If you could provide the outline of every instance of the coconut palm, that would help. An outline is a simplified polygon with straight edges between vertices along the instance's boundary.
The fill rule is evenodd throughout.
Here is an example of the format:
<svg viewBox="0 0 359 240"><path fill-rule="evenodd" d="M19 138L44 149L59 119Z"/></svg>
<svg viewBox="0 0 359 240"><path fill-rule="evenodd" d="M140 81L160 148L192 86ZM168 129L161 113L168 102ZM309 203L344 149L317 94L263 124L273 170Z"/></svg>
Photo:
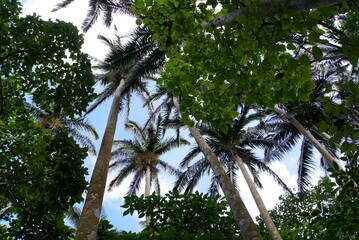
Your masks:
<svg viewBox="0 0 359 240"><path fill-rule="evenodd" d="M83 146L88 148L89 153L96 155L96 150L94 145L91 139L80 132L80 130L84 131L90 134L94 140L98 140L98 135L94 128L86 119L82 117L76 118L71 118L64 114L59 104L52 104L49 110L42 109L38 107L31 103L25 102L25 107L30 110L31 113L35 118L45 129L50 129L54 135L55 134L62 131L66 132Z"/></svg>
<svg viewBox="0 0 359 240"><path fill-rule="evenodd" d="M122 44L120 36L116 35L114 41L101 37L110 48L110 52L106 55L105 60L98 64L96 68L103 71L98 76L99 82L107 84L105 88L89 109L90 111L113 95L113 99L106 127L97 159L91 179L84 207L77 232L76 239L93 239L93 232L96 232L99 220L98 214L92 214L95 212L100 212L105 189L113 142L119 111L124 100L134 89L143 88L146 75L158 72L162 67L162 63L164 60L164 53L159 50L159 44L151 41L151 35L146 33L147 28L143 27L139 27L132 36L130 41L125 44Z"/></svg>
<svg viewBox="0 0 359 240"><path fill-rule="evenodd" d="M255 185L262 187L258 174L261 172L267 172L287 191L291 192L284 182L279 178L277 174L268 167L266 163L257 157L255 152L253 152L253 148L270 148L275 145L272 140L265 138L265 132L257 128L247 128L249 124L253 124L253 121L258 121L266 116L263 112L250 113L250 109L240 104L239 109L240 113L238 117L234 119L234 124L229 124L226 132L214 129L209 124L197 124L198 129L206 138L205 140L214 153L218 156L232 183L237 186L237 175L238 169L242 173L248 185L257 205L262 217L266 219L266 225L273 239L281 239L279 234L271 219L259 194L256 189ZM190 166L191 163L194 159L201 151L199 147L195 146L189 154L185 157L179 166L188 168L176 183L175 189L181 190L185 188L185 192L192 191L197 184L200 178L211 171L209 162L205 157L200 159ZM218 194L218 182L214 174L212 173L209 191L212 196ZM252 175L255 182L253 182L244 164L246 164Z"/></svg>
<svg viewBox="0 0 359 240"><path fill-rule="evenodd" d="M197 143L201 152L205 155L212 170L221 187L231 209L234 215L235 220L245 239L261 239L261 236L238 192L227 173L225 171L220 161L203 138L201 134L195 126L184 125L181 121L181 114L179 108L179 98L170 93L162 86L158 86L154 94L149 99L161 99L163 100L153 112L151 116L155 116L155 112L165 111L166 126L169 127L175 128L177 132L177 137L181 127L187 127Z"/></svg>
<svg viewBox="0 0 359 240"><path fill-rule="evenodd" d="M115 141L115 145L117 148L112 154L114 162L110 165L110 169L114 169L121 167L116 177L109 183L109 190L112 190L116 186L120 185L130 174L133 174L133 179L131 182L127 195L132 195L138 192L142 179L145 178L145 190L144 195L145 197L149 196L151 189L151 185L154 184L157 194L160 194L160 185L158 177L159 168L169 171L171 174L180 175L180 171L173 167L171 165L160 159L160 156L175 148L180 146L189 145L188 141L180 137L180 139L172 138L164 139L161 115L157 119L156 125L152 123L144 128L141 128L136 122L130 121L126 124L126 129L131 131L136 139L132 140L123 140ZM150 219L146 216L146 225L148 224Z"/></svg>
<svg viewBox="0 0 359 240"><path fill-rule="evenodd" d="M203 136L205 136L206 141L216 155L219 157L231 180L237 187L237 174L239 167L234 157L234 150L236 155L240 156L251 172L256 185L261 188L262 184L259 177L259 172L268 172L285 190L290 191L284 182L267 166L268 164L261 160L253 150L257 148L267 149L275 146L275 142L265 137L265 132L258 128L248 128L248 124L253 124L254 121L259 121L265 117L264 112L260 112L250 113L250 109L240 104L239 109L240 112L238 117L234 119L234 123L227 125L229 130L225 133L220 130L215 130L208 124L197 124L197 127ZM203 175L211 170L207 159L204 157L198 160L192 165L193 160L202 152L198 146L194 146L190 152L185 157L180 164L180 168L188 168L186 172L176 181L175 189L180 190L185 189L185 193L193 191L198 182ZM213 174L209 191L210 195L214 196L218 194L218 184Z"/></svg>
<svg viewBox="0 0 359 240"><path fill-rule="evenodd" d="M168 171L172 174L179 175L180 171L161 159L160 156L175 148L180 146L189 145L188 141L180 137L179 141L174 137L164 139L163 130L163 121L160 115L157 119L156 124L151 123L143 128L139 126L136 122L131 121L126 124L126 129L131 131L136 139L132 140L123 140L115 141L115 146L117 147L112 154L112 164L110 165L110 169L114 170L120 166L120 169L116 177L109 183L109 190L111 190L122 183L124 179L133 173L133 179L128 190L127 195L132 195L138 192L142 179L145 178L145 197L150 194L151 185L154 184L157 193L160 194L160 187L158 177L159 169L161 168Z"/></svg>

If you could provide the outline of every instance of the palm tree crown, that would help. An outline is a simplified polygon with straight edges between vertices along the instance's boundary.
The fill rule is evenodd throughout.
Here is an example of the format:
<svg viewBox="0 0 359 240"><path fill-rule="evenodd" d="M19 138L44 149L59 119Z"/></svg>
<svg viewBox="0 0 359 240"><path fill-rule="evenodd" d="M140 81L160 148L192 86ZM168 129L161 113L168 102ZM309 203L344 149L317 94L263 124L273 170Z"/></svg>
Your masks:
<svg viewBox="0 0 359 240"><path fill-rule="evenodd" d="M72 119L63 113L60 105L54 103L49 110L42 109L32 104L26 102L25 107L30 110L30 111L35 118L45 129L50 129L54 135L55 134L62 131L66 132L76 140L83 146L88 148L89 153L96 155L96 149L91 139L80 132L80 130L84 131L90 134L94 140L98 140L98 134L94 128L86 119L81 117Z"/></svg>
<svg viewBox="0 0 359 240"><path fill-rule="evenodd" d="M247 128L249 123L260 120L265 116L263 112L250 113L250 108L241 105L239 106L240 112L239 116L235 119L233 124L228 124L228 131L225 133L220 130L212 129L210 125L202 124L198 124L198 128L203 135L206 136L206 141L212 150L219 158L231 179L234 184L236 184L238 166L234 157L234 153L241 157L251 172L257 186L262 187L258 172L263 171L269 173L279 184L289 191L288 187L284 183L262 160L258 158L253 150L255 148L269 148L275 146L273 141L264 137L264 131L261 131L256 128ZM191 162L201 151L197 145L187 155L180 164L181 167L189 167L176 182L175 189L181 190L185 188L185 192L192 191L200 179L206 172L210 173L210 166L206 158L202 158L192 165L189 166ZM209 192L212 196L218 194L218 184L215 176L212 176Z"/></svg>
<svg viewBox="0 0 359 240"><path fill-rule="evenodd" d="M142 128L136 123L132 121L126 124L126 129L131 131L134 134L135 140L125 140L115 141L115 145L117 148L112 154L113 161L109 169L114 169L118 167L121 167L117 175L110 183L109 188L110 190L122 183L123 180L131 174L134 174L134 176L127 193L129 195L137 194L141 181L149 170L150 172L150 183L145 183L149 185L153 182L155 183L156 190L159 194L159 186L158 177L159 167L170 172L172 174L179 175L180 173L177 169L160 159L160 156L174 148L184 145L189 145L188 141L182 138L181 137L179 143L176 138L163 139L163 127L161 126L163 122L159 116L154 126L153 122L144 128Z"/></svg>

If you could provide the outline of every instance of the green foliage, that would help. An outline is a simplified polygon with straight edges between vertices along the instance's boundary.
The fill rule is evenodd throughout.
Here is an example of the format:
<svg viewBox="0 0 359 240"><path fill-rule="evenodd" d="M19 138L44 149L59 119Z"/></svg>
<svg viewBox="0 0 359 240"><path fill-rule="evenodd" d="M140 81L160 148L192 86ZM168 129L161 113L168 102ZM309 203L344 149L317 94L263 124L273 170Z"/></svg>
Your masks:
<svg viewBox="0 0 359 240"><path fill-rule="evenodd" d="M231 214L227 208L227 203L221 198L217 197L213 198L206 194L198 193L182 195L177 192L170 192L164 196L152 195L148 197L141 196L141 197L134 196L126 197L123 207L127 209L123 215L132 214L137 211L140 217L148 216L151 220L149 225L140 234L123 233L123 239L231 239L238 238L239 234Z"/></svg>
<svg viewBox="0 0 359 240"><path fill-rule="evenodd" d="M11 205L11 211L1 218L10 224L7 234L16 238L37 239L42 235L41 239L53 239L53 236L59 236L55 239L65 239L72 232L64 224L63 220L65 211L74 204L82 200L82 192L86 186L86 182L84 176L86 172L82 165L83 160L86 156L86 150L80 148L76 142L68 137L66 133L62 133L58 134L53 137L40 128L33 127L30 132L23 132L23 136L13 140L5 141L1 144L0 153L0 159L2 159L2 164L0 181L1 185L0 190L0 195L6 199L6 203Z"/></svg>
<svg viewBox="0 0 359 240"><path fill-rule="evenodd" d="M327 178L323 178L316 187L312 187L305 195L297 196L285 195L280 197L280 203L276 205L274 209L269 212L272 218L279 230L283 239L358 239L359 235L358 227L359 223L359 216L358 218L359 207L358 196L359 192L358 187L354 185L353 180L358 182L359 178L359 174L357 158L358 154L353 158L347 159L349 164L346 173L336 171L332 170L331 176L336 178L336 183ZM258 218L263 235L269 239L269 235L266 231L262 220Z"/></svg>
<svg viewBox="0 0 359 240"><path fill-rule="evenodd" d="M116 229L113 229L113 225L106 219L101 219L99 223L97 235L97 240L118 240L122 239Z"/></svg>
<svg viewBox="0 0 359 240"><path fill-rule="evenodd" d="M204 1L199 4L195 1L175 0L136 0L132 9L153 32L153 39L159 42L166 51L168 59L165 70L161 75L160 81L175 95L181 95L181 110L186 123L192 124L191 118L215 125L221 125L231 122L235 113L232 107L242 101L246 101L247 104L256 103L261 106L271 107L277 103L285 103L298 100L309 101L309 91L315 87L310 78L312 60L319 61L324 57L321 42L326 33L318 24L329 21L333 16L349 12L349 8L346 3L339 6L324 7L313 11L289 12L282 12L282 6L270 5L269 9L264 8L256 2L251 1L237 2L221 5L221 10L213 11L220 3L212 1ZM209 27L203 28L201 24L222 16L239 9L244 11L236 20L218 27ZM301 44L305 42L314 47L300 57L291 52L299 50L293 43ZM343 54L356 64L358 57L357 51L351 52L342 50Z"/></svg>
<svg viewBox="0 0 359 240"><path fill-rule="evenodd" d="M70 206L82 200L82 193L86 186L85 175L87 171L82 165L87 155L85 149L80 148L78 144L64 132L53 134L36 122L24 105L25 99L32 99L32 102L41 108L47 109L57 101L66 115L72 117L80 115L94 97L93 90L94 79L91 70L90 62L86 54L80 52L83 40L78 31L72 24L59 21L43 21L36 15L23 17L19 16L21 8L18 1L2 0L0 7L0 146L0 206L2 210L0 218L7 223L7 227L2 237L12 239L69 239L72 234L72 230L64 224L64 214Z"/></svg>
<svg viewBox="0 0 359 240"><path fill-rule="evenodd" d="M0 46L1 50L0 59L1 114L11 113L12 99L22 100L25 94L31 94L33 102L43 109L48 109L50 103L55 102L61 97L61 106L67 115L71 116L78 114L85 110L88 104L94 97L93 90L94 78L92 74L90 62L87 55L80 51L83 40L82 36L78 34L78 30L72 24L59 21L54 22L42 20L37 16L18 17L19 9L15 2L11 1L1 6L0 12L5 12L5 15L1 15L1 27ZM5 17L8 15L15 15L10 18Z"/></svg>

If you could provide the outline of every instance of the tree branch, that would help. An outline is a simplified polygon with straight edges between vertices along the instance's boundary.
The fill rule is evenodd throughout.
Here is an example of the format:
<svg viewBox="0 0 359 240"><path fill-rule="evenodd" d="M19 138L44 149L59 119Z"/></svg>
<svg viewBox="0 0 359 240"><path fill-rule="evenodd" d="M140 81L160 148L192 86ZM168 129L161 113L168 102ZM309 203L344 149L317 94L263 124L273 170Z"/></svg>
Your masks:
<svg viewBox="0 0 359 240"><path fill-rule="evenodd" d="M344 2L347 0L319 0L315 1L311 0L292 0L288 1L284 0L262 0L257 9L251 10L247 8L243 8L220 17L213 20L209 22L203 22L201 25L202 29L205 29L209 27L219 27L236 21L237 17L244 14L249 16L262 17L268 17L273 16L281 12L297 12L304 11L312 9L316 9L328 6L333 6Z"/></svg>

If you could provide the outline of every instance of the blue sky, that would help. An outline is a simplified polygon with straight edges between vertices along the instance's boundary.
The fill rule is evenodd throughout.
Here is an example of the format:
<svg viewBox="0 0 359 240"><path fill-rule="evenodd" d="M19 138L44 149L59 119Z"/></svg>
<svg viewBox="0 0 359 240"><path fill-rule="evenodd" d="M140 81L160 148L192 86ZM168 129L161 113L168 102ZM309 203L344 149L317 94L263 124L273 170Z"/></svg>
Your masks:
<svg viewBox="0 0 359 240"><path fill-rule="evenodd" d="M44 19L60 19L74 24L80 29L82 22L85 17L87 12L88 0L76 0L66 8L53 13L51 11L57 3L63 0L22 0L24 14L32 14L34 11ZM130 180L129 178L124 184L110 192L105 193L104 207L108 218L113 225L119 230L134 231L140 231L142 227L138 224L139 220L136 216L121 216L124 210L120 207L123 203L123 197L127 191L127 187ZM100 15L98 22L84 35L85 41L83 47L83 51L101 60L107 52L107 47L96 39L98 34L113 37L113 27L109 29L103 26ZM296 156L298 156L297 151L285 157L285 165L278 162L272 165L272 169L293 189L296 185ZM277 201L278 196L284 192L267 176L263 174L262 179L265 188L259 191L267 207L272 208ZM95 127L101 139L105 127L111 102L110 98L106 103L102 105L89 115L89 120ZM125 16L116 15L114 21L120 35L127 35L135 26L135 19ZM244 183L242 178L239 179L240 193L253 217L259 214L247 187ZM143 123L147 117L147 112L142 109L142 104L138 98L132 102L130 119L138 122ZM176 166L185 155L189 147L176 150L165 155L162 159ZM122 113L119 117L115 139L128 139L132 136L123 130L124 120ZM160 175L162 193L171 189L174 178L166 174ZM85 164L91 174L96 158L92 156L87 158ZM205 178L199 185L198 190L207 191L208 185ZM109 181L114 177L115 172L111 172L108 178ZM98 151L101 140L95 142ZM189 140L188 134L182 135Z"/></svg>

